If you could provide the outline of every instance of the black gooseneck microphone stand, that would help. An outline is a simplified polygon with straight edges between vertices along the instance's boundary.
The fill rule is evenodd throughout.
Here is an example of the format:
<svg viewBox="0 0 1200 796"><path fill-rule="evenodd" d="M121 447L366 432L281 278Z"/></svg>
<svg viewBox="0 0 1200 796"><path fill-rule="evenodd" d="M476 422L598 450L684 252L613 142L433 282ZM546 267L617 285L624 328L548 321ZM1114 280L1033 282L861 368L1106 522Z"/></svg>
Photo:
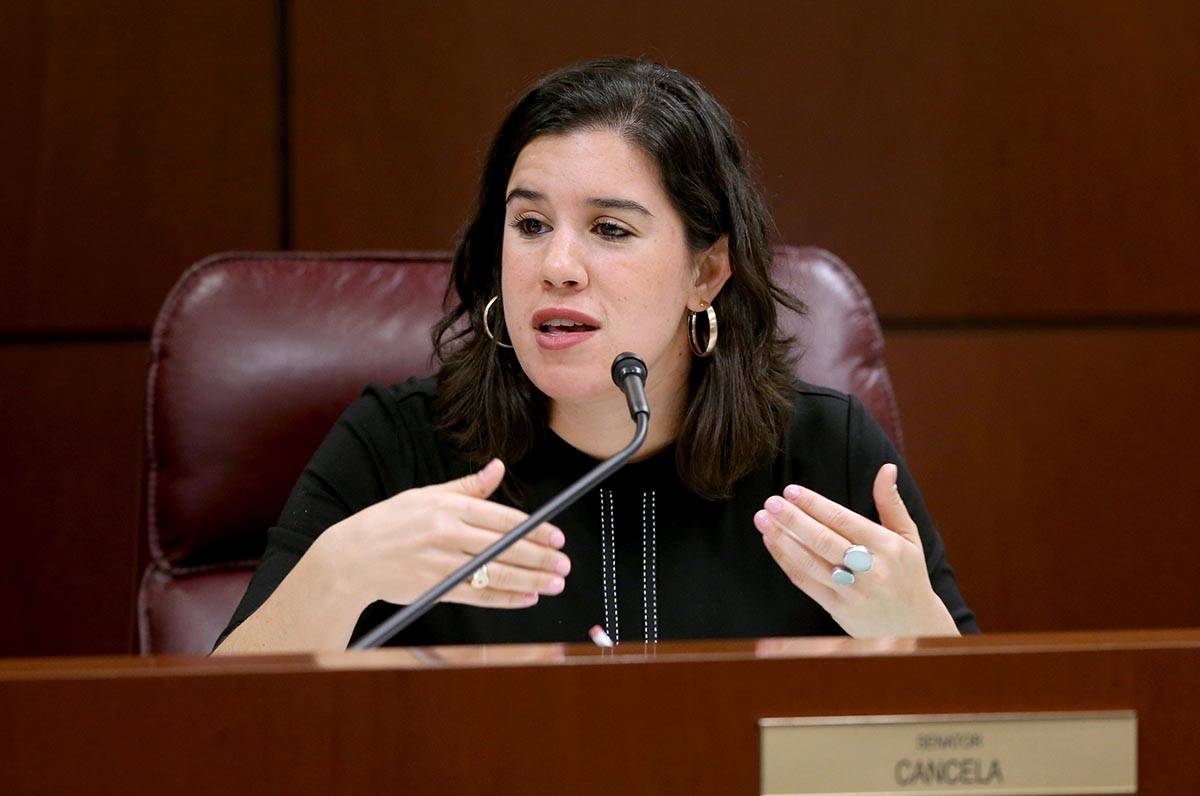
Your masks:
<svg viewBox="0 0 1200 796"><path fill-rule="evenodd" d="M488 563L539 525L553 518L618 469L641 447L647 436L650 411L645 393L646 365L636 354L626 352L618 356L612 364L612 378L625 395L636 428L633 440L615 455L599 464L570 487L556 496L518 525L407 606L399 610L388 619L350 645L350 649L367 649L381 646L428 611L448 592L471 576L478 568Z"/></svg>

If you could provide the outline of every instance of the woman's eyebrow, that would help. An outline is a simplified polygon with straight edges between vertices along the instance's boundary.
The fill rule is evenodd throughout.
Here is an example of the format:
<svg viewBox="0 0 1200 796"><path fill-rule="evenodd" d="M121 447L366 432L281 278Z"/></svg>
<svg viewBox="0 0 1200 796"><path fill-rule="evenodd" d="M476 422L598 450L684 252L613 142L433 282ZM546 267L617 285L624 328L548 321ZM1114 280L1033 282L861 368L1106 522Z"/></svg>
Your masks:
<svg viewBox="0 0 1200 796"><path fill-rule="evenodd" d="M611 198L590 198L586 202L592 206L608 209L623 209L637 211L653 218L653 215L646 207L635 201L627 199Z"/></svg>
<svg viewBox="0 0 1200 796"><path fill-rule="evenodd" d="M645 206L633 200L607 197L601 198L589 198L586 203L591 206L607 209L622 209L636 211L650 217L654 216ZM505 205L509 204L514 199L523 199L531 201L541 201L547 197L542 192L522 187L516 187L507 194Z"/></svg>
<svg viewBox="0 0 1200 796"><path fill-rule="evenodd" d="M506 206L515 198L533 201L539 201L545 199L545 195L538 191L521 187L517 187L510 191L507 196L505 202Z"/></svg>

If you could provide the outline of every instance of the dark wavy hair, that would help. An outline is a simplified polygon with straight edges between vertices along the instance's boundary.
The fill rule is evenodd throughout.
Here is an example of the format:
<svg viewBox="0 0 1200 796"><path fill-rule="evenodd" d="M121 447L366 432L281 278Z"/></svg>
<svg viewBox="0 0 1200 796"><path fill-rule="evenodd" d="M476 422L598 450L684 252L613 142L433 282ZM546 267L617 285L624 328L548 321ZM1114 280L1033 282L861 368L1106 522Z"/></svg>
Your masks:
<svg viewBox="0 0 1200 796"><path fill-rule="evenodd" d="M713 302L719 321L719 342L712 357L693 360L687 405L676 447L677 470L684 486L707 500L729 497L735 482L757 467L776 450L788 420L794 380L789 339L777 327L778 304L804 314L803 303L771 282L772 224L766 205L750 176L746 156L728 112L694 79L675 69L642 60L618 58L580 64L546 75L518 101L501 125L486 157L475 215L463 228L453 258L446 314L433 328L434 352L440 364L436 405L440 431L470 460L481 463L496 455L511 465L523 459L548 421L548 398L535 387L510 351L498 348L483 330L483 310L499 287L507 184L520 151L537 136L587 129L612 129L648 154L657 165L667 193L684 222L689 247L702 252L727 234L732 275Z"/></svg>

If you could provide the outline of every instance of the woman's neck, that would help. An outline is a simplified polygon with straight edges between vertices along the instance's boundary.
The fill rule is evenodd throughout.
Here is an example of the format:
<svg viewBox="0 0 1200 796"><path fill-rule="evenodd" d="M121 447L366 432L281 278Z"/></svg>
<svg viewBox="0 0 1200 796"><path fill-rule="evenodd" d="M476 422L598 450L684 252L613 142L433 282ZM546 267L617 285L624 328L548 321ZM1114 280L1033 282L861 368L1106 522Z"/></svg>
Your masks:
<svg viewBox="0 0 1200 796"><path fill-rule="evenodd" d="M608 458L629 444L634 428L627 403L620 390L615 388L602 398L580 402L551 401L549 427L571 446L597 459ZM688 378L690 369L690 355L686 353L664 367L662 362L658 363L658 373L651 373L647 381L646 392L652 418L645 443L631 460L636 461L647 458L665 447L677 438L686 407Z"/></svg>

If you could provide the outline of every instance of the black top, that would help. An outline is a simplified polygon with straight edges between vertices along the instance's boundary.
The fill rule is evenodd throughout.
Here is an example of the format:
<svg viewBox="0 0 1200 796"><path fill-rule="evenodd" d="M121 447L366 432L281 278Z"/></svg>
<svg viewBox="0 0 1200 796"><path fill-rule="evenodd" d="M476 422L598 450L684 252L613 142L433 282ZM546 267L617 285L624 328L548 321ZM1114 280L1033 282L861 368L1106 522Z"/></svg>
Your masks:
<svg viewBox="0 0 1200 796"><path fill-rule="evenodd" d="M686 491L677 477L674 444L623 468L553 520L567 537L563 551L573 562L564 592L524 609L490 609L442 603L393 639L394 645L515 642L588 641L587 629L600 623L615 641L845 634L829 615L790 581L763 545L751 518L767 498L791 482L803 485L877 522L871 487L880 465L890 461L899 465L899 490L922 538L931 582L963 633L979 632L973 615L961 597L941 541L913 479L885 433L857 399L832 390L799 383L788 431L777 454L736 484L730 500L708 501ZM268 539L264 556L221 639L261 605L323 530L358 511L404 490L457 478L475 469L458 456L432 425L434 378L390 386L371 385L341 416L301 475ZM526 458L507 473L525 485L522 510L533 511L598 463L547 429ZM354 632L355 639L385 619L397 607L379 601L365 610Z"/></svg>

